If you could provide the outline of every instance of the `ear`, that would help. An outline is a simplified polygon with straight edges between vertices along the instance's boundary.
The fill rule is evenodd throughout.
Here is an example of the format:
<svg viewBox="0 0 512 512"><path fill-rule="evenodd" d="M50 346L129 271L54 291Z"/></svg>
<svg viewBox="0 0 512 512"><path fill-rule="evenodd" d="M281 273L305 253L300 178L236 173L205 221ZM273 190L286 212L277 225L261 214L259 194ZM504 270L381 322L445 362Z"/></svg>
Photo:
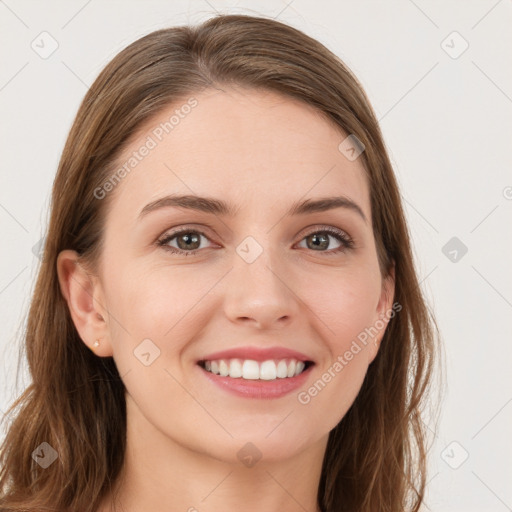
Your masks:
<svg viewBox="0 0 512 512"><path fill-rule="evenodd" d="M67 302L73 322L82 340L97 355L103 357L112 356L113 352L110 340L109 327L107 322L108 314L105 304L103 292L99 278L90 273L79 261L78 252L70 250L64 250L59 253L57 260L57 270L61 292ZM93 346L96 340L101 341L98 347Z"/></svg>
<svg viewBox="0 0 512 512"><path fill-rule="evenodd" d="M398 304L395 312L393 302L395 290L395 263L393 262L388 274L382 281L381 292L377 306L375 320L373 326L377 331L373 337L370 345L368 365L373 361L377 354L386 329L390 319L396 314L396 311L401 311L401 305Z"/></svg>

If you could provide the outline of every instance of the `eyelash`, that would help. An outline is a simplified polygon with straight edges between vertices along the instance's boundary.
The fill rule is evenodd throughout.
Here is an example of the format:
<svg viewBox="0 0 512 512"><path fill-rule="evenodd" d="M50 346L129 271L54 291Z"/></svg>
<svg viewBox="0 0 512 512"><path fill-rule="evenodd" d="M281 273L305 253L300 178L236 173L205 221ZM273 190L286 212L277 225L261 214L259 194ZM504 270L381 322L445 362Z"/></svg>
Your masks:
<svg viewBox="0 0 512 512"><path fill-rule="evenodd" d="M314 234L329 234L341 242L341 246L336 249L328 251L313 251L323 253L329 256L352 249L354 246L354 241L343 231L333 227L325 227L325 228L307 233L301 240L301 241ZM188 228L184 228L174 232L170 233L157 241L157 245L172 253L187 256L194 256L203 249L196 249L189 251L187 251L166 245L173 239L182 234L186 234L193 233L201 235L209 239L207 235L200 231Z"/></svg>

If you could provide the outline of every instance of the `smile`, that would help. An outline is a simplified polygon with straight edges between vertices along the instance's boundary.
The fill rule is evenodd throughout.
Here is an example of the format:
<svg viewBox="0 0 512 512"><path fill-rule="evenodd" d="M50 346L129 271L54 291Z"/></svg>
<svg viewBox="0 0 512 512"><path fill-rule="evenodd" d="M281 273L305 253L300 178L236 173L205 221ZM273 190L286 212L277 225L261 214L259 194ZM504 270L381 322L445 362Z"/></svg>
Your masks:
<svg viewBox="0 0 512 512"><path fill-rule="evenodd" d="M196 367L210 383L228 393L242 398L259 399L277 399L293 392L304 386L315 364L310 361L299 361L294 359L257 361L248 359L222 359L220 360L211 360L199 361Z"/></svg>
<svg viewBox="0 0 512 512"><path fill-rule="evenodd" d="M227 359L200 361L200 366L212 374L219 375L223 377L240 378L247 380L272 380L290 378L300 375L312 362L293 359L287 359L275 360L271 359L260 362L249 359L244 360L237 358Z"/></svg>

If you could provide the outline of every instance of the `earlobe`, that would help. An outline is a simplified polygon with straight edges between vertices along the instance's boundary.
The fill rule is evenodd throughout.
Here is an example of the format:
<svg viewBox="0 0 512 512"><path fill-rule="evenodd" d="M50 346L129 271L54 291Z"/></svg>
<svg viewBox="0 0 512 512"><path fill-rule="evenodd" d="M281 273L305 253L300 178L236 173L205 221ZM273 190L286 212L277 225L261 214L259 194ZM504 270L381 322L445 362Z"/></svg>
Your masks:
<svg viewBox="0 0 512 512"><path fill-rule="evenodd" d="M108 342L108 326L105 320L107 317L102 298L101 286L98 279L90 274L79 261L77 251L63 250L57 258L57 270L61 292L67 302L72 320L81 338L87 346L99 356L112 356L111 346Z"/></svg>

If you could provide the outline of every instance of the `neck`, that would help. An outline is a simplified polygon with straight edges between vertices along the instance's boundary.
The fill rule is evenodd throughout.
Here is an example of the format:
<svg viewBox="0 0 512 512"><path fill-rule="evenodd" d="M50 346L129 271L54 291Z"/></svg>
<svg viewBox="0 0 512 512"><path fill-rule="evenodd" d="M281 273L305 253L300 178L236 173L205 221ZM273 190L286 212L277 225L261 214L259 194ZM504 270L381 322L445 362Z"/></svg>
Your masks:
<svg viewBox="0 0 512 512"><path fill-rule="evenodd" d="M239 512L242 503L244 512L295 512L299 511L320 512L317 502L317 495L324 455L328 436L307 445L305 449L284 460L265 460L264 456L252 466L246 466L238 460L221 460L178 443L157 429L146 420L127 395L127 443L123 471L118 479L113 493L103 500L98 512L140 512L150 510L154 512L204 512L222 510L228 512ZM243 443L233 440L235 453L239 452ZM252 448L247 448L249 455Z"/></svg>

